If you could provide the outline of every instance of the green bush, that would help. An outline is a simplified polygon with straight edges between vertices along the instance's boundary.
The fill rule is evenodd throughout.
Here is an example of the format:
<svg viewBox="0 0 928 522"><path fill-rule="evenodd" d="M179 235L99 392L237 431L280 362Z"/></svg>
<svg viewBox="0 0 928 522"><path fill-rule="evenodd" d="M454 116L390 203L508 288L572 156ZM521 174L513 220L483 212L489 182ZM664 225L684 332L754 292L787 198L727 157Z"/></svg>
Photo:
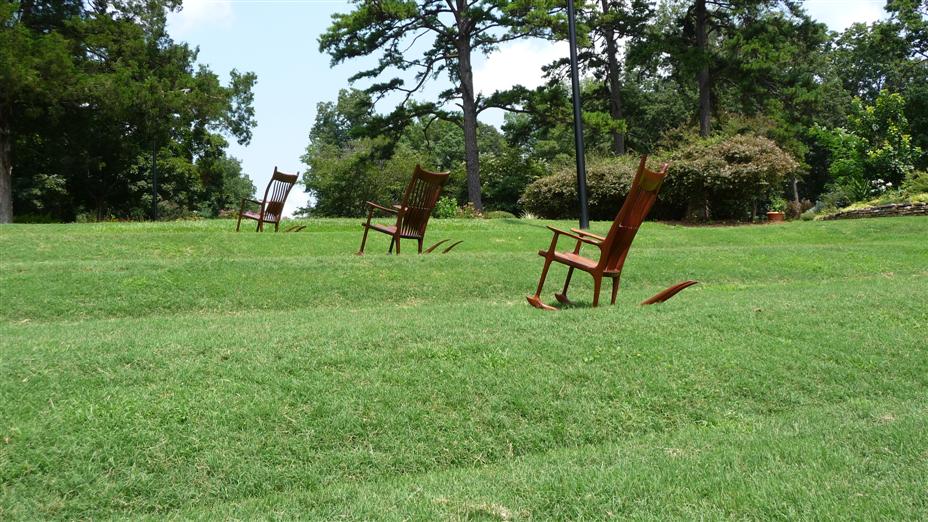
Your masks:
<svg viewBox="0 0 928 522"><path fill-rule="evenodd" d="M915 194L928 193L928 172L924 171L911 171L906 176L902 184L902 190L907 193L913 195Z"/></svg>
<svg viewBox="0 0 928 522"><path fill-rule="evenodd" d="M849 199L845 204L868 200L898 186L911 174L923 151L913 142L905 112L905 100L899 93L891 93L885 90L880 92L873 105L868 106L856 99L852 112L849 116L847 128L826 128L818 126L812 129L811 135L829 154L828 173L832 180L828 188L828 193L834 193L830 198L840 195Z"/></svg>
<svg viewBox="0 0 928 522"><path fill-rule="evenodd" d="M456 199L453 197L447 196L443 196L437 201L432 214L435 218L442 219L448 219L456 217L458 209Z"/></svg>
<svg viewBox="0 0 928 522"><path fill-rule="evenodd" d="M621 205L632 181L639 159L630 155L618 157L591 158L587 165L587 187L590 217L594 219L612 219ZM571 166L566 166L557 170L554 174L540 178L528 185L523 193L520 203L527 212L540 217L552 219L571 218L578 215L577 180L576 170Z"/></svg>
<svg viewBox="0 0 928 522"><path fill-rule="evenodd" d="M722 138L699 139L672 153L668 178L662 190L662 197L674 206L683 207L687 218L704 220L726 218L745 219L750 217L757 203L765 201L780 194L786 177L799 169L799 164L791 155L779 148L775 142L762 136L746 134Z"/></svg>
<svg viewBox="0 0 928 522"><path fill-rule="evenodd" d="M696 139L670 154L670 167L657 203L649 216L656 218L724 219L729 218L748 219L757 204L763 204L781 192L785 178L798 169L800 164L768 138L748 134L724 138ZM594 219L613 219L628 191L639 161L634 155L620 157L591 158L587 166L587 182L590 217ZM525 210L544 218L571 218L578 215L575 169L565 166L554 174L539 179L527 186L521 201ZM653 169L662 162L659 157L650 157L649 164Z"/></svg>
<svg viewBox="0 0 928 522"><path fill-rule="evenodd" d="M838 209L843 208L861 199L858 191L846 185L831 185L827 191L821 194L814 209L818 213L827 213L836 211Z"/></svg>
<svg viewBox="0 0 928 522"><path fill-rule="evenodd" d="M521 195L527 185L545 174L544 166L528 157L524 157L515 150L508 150L498 154L487 154L481 157L480 170L483 202L486 207L515 214L522 210L519 203Z"/></svg>
<svg viewBox="0 0 928 522"><path fill-rule="evenodd" d="M788 203L783 197L772 199L769 205L769 210L773 212L786 212L788 207Z"/></svg>

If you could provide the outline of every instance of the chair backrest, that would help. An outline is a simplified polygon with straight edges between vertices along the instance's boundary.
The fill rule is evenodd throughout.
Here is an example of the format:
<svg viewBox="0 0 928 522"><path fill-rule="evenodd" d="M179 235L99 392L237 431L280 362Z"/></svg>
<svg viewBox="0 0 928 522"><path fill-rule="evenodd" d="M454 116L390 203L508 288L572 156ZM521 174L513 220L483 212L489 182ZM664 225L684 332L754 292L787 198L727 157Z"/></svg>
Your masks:
<svg viewBox="0 0 928 522"><path fill-rule="evenodd" d="M404 193L402 204L404 212L400 226L401 233L419 236L423 236L430 216L444 185L449 178L450 172L430 172L423 169L417 163L412 177Z"/></svg>
<svg viewBox="0 0 928 522"><path fill-rule="evenodd" d="M292 189L298 178L299 174L288 174L278 171L276 166L275 166L273 175L266 189L262 205L262 213L264 221L271 222L280 222L285 202L291 189Z"/></svg>
<svg viewBox="0 0 928 522"><path fill-rule="evenodd" d="M667 172L668 164L663 163L659 172L651 171L646 168L647 156L642 156L639 166L631 187L623 205L616 217L608 234L602 244L602 255L598 265L608 272L616 272L621 270L633 240L641 224L656 200L658 192Z"/></svg>

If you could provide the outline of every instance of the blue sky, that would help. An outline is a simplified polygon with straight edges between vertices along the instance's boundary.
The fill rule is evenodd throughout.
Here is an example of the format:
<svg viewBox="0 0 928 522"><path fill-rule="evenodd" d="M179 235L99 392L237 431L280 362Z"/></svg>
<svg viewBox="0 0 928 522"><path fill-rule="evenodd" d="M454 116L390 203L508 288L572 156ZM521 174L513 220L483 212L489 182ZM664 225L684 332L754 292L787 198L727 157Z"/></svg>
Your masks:
<svg viewBox="0 0 928 522"><path fill-rule="evenodd" d="M332 68L328 57L318 51L317 37L329 26L332 14L351 10L350 2L335 0L185 0L183 10L169 17L169 28L173 38L200 47L199 61L225 77L232 68L258 73L258 82L255 89L255 107L258 124L249 146L230 145L230 154L242 160L243 168L262 192L275 166L286 172L303 172L305 168L300 159L305 150L317 103L335 100L339 89L348 87L347 78L366 64L352 61ZM541 82L540 67L567 53L566 44L537 41L520 41L507 46L487 58L478 58L474 64L475 88L486 93L519 83L531 87ZM806 0L805 6L810 15L839 31L854 22L870 22L882 16L883 0ZM298 186L291 194L286 210L288 214L307 203L307 195ZM482 116L488 123L499 124L503 118L499 112L489 111ZM385 111L391 107L384 106L379 109Z"/></svg>

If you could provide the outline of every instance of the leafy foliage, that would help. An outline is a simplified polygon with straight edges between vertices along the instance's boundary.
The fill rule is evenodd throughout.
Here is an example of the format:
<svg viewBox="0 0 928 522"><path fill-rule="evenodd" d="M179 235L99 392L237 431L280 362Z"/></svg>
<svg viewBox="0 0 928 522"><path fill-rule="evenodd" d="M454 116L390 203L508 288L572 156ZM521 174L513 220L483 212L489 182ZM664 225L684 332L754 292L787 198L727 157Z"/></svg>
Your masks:
<svg viewBox="0 0 928 522"><path fill-rule="evenodd" d="M454 198L447 196L441 196L436 204L432 214L435 218L442 219L447 219L454 218L458 209L457 202Z"/></svg>
<svg viewBox="0 0 928 522"><path fill-rule="evenodd" d="M685 205L685 215L691 219L733 218L742 219L750 217L758 203L762 204L772 198L778 198L783 191L785 179L799 168L798 162L768 138L754 135L737 135L725 138L698 139L672 154L670 175L661 193L675 205Z"/></svg>
<svg viewBox="0 0 928 522"><path fill-rule="evenodd" d="M341 90L337 103L326 102L318 104L316 120L310 132L310 142L303 160L309 167L304 177L307 189L314 200L313 212L322 216L356 216L366 212L365 201L398 201L416 163L430 170L450 171L452 175L443 193L456 201L455 207L468 201L464 169L464 138L462 128L448 121L424 119L412 121L395 140L385 136L367 137L366 128L377 118L370 95L360 90ZM539 163L521 155L510 147L496 129L488 125L480 125L478 142L485 155L482 172L486 202L490 208L513 211L519 210L518 200L525 185L542 174Z"/></svg>
<svg viewBox="0 0 928 522"><path fill-rule="evenodd" d="M160 179L157 205L178 213L196 212L212 215L254 191L238 162L226 156L224 133L247 145L256 122L252 105L255 74L232 71L227 87L205 66L194 67L198 50L173 42L166 32L166 14L181 4L173 0L119 2L28 2L4 4L0 11L0 94L0 142L9 137L9 144L0 143L0 154L13 167L12 192L15 206L24 213L46 213L65 220L88 214L97 219L111 217L140 219L148 216L152 203L152 166ZM49 185L51 178L62 182Z"/></svg>
<svg viewBox="0 0 928 522"><path fill-rule="evenodd" d="M590 218L608 220L613 218L628 192L638 164L638 159L630 155L616 157L591 157L587 164L587 187ZM579 216L579 209L577 205L577 177L576 170L568 165L557 170L554 174L540 178L527 186L520 201L525 210L540 217L558 219Z"/></svg>
<svg viewBox="0 0 928 522"><path fill-rule="evenodd" d="M480 212L482 207L477 118L480 112L499 103L475 93L471 60L474 53L490 54L500 44L537 33L538 20L546 18L553 6L546 0L512 2L501 0L478 0L471 2L448 2L443 0L389 1L358 0L354 11L333 15L333 23L319 39L320 50L329 52L333 65L349 59L379 54L375 67L358 72L350 78L351 83L363 79L375 80L386 74L398 74L392 78L374 83L365 91L378 99L391 92L399 92L405 97L391 114L373 119L369 128L373 134L397 137L410 122L417 118L428 117L442 119L459 125L464 132L464 151L468 198ZM441 92L434 102L417 102L412 98L430 80L445 74L453 87ZM411 71L414 79L409 86L399 73ZM461 108L461 113L449 111L443 107L454 102Z"/></svg>
<svg viewBox="0 0 928 522"><path fill-rule="evenodd" d="M874 194L875 184L888 182L892 186L899 186L908 173L912 172L922 156L922 150L913 144L904 112L905 100L901 95L883 90L872 105L866 105L860 100L855 100L852 114L849 118L847 128L839 127L831 129L815 128L815 135L831 155L828 170L832 180L831 191L836 192L836 204L848 199L852 202L868 198Z"/></svg>
<svg viewBox="0 0 928 522"><path fill-rule="evenodd" d="M787 176L799 167L798 162L769 139L754 135L737 135L726 138L720 137L708 139L692 138L690 142L668 155L670 169L651 217L703 219L749 218L755 203L764 204L771 198L778 198ZM638 157L627 156L591 158L587 171L587 184L590 216L595 219L612 219L624 201L638 165ZM576 189L577 181L575 170L566 166L554 174L539 179L526 188L521 202L528 212L549 218L565 218L578 216ZM661 156L651 156L648 163L659 164Z"/></svg>

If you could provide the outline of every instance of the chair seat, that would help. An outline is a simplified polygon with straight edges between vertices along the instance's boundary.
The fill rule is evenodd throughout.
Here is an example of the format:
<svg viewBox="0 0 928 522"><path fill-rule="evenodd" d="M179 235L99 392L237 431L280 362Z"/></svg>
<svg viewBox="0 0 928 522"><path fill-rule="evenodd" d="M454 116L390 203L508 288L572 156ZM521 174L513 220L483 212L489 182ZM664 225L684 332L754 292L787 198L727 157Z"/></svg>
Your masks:
<svg viewBox="0 0 928 522"><path fill-rule="evenodd" d="M371 223L369 226L374 229L386 234L391 235L395 235L396 231L396 225L384 225L375 223ZM419 239L420 237L419 235L411 234L401 234L400 238Z"/></svg>
<svg viewBox="0 0 928 522"><path fill-rule="evenodd" d="M566 265L574 267L587 272L591 272L598 266L598 261L570 252L555 252L554 258L553 260ZM548 252L544 250L539 250L538 254L544 258ZM617 272L608 270L604 272L604 275L618 274Z"/></svg>
<svg viewBox="0 0 928 522"><path fill-rule="evenodd" d="M260 212L248 211L243 211L241 214L242 217L255 220L261 220ZM278 221L277 216L271 213L265 213L264 221L273 223Z"/></svg>

